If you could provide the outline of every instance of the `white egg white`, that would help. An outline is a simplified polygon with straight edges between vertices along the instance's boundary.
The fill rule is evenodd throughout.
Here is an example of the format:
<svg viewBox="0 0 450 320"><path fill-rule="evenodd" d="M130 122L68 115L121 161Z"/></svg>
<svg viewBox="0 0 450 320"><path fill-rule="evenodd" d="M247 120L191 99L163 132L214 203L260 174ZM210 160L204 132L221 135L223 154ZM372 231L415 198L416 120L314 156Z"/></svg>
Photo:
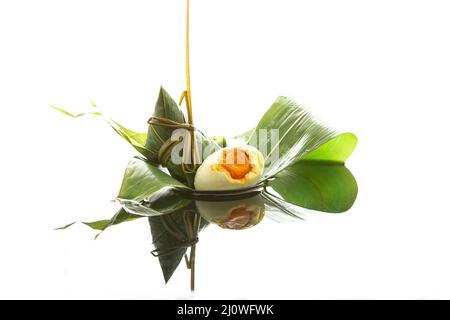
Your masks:
<svg viewBox="0 0 450 320"><path fill-rule="evenodd" d="M250 187L256 185L259 181L264 169L264 158L260 151L253 147L249 146L240 146L236 147L229 147L220 149L207 157L198 169L196 173L194 184L196 190L207 191L232 190ZM223 156L223 151L237 149L244 151L249 158L251 169L242 179L234 179L228 171L220 164Z"/></svg>

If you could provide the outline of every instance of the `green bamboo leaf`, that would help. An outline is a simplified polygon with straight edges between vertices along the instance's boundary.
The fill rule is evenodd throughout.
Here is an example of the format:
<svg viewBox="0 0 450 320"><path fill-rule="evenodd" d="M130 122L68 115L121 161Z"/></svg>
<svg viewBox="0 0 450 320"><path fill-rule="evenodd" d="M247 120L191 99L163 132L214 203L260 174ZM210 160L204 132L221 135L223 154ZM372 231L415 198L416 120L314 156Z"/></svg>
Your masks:
<svg viewBox="0 0 450 320"><path fill-rule="evenodd" d="M95 237L96 240L100 234L108 228L122 223L135 220L142 217L127 213L122 207L111 219L107 219L103 220L88 222L80 222L94 230L101 231ZM61 227L54 230L63 230L73 226L77 222L74 222Z"/></svg>
<svg viewBox="0 0 450 320"><path fill-rule="evenodd" d="M358 141L356 136L352 133L345 133L339 134L323 144L315 150L311 151L302 158L302 160L321 161L326 161L344 163L351 155L356 147ZM242 141L247 143L254 133L255 129L253 128L243 133L233 137L231 139L239 141Z"/></svg>
<svg viewBox="0 0 450 320"><path fill-rule="evenodd" d="M87 112L76 114L74 114L68 111L58 107L51 105L49 106L56 110L68 116L74 118L78 118L87 115L102 115L101 112L96 111L94 112Z"/></svg>
<svg viewBox="0 0 450 320"><path fill-rule="evenodd" d="M163 87L161 87L152 118L166 119L179 124L185 124L186 122L183 112L174 100ZM171 139L173 132L178 128L153 124L149 124L147 139L145 145L146 149L151 151L148 158L153 163L159 163L158 156L159 151L164 144ZM183 171L181 164L175 163L169 158L166 166L171 175L177 179L193 187L194 175ZM211 152L219 148L216 143L206 136L197 131L195 133L197 150L212 150ZM179 156L182 157L182 151Z"/></svg>
<svg viewBox="0 0 450 320"><path fill-rule="evenodd" d="M210 138L218 147L222 148L227 147L227 138L224 136L211 136Z"/></svg>
<svg viewBox="0 0 450 320"><path fill-rule="evenodd" d="M314 210L335 213L345 212L351 208L356 198L358 191L357 182L351 173L343 164L339 163L315 161L300 161L283 170L268 181L268 186L273 188L285 201L295 205Z"/></svg>
<svg viewBox="0 0 450 320"><path fill-rule="evenodd" d="M101 231L95 236L95 240L96 239L107 229L112 226L118 225L125 222L133 221L137 219L141 218L141 216L130 214L123 208L121 208L111 219L107 220L103 220L92 222L83 222L83 225L84 224L95 230Z"/></svg>
<svg viewBox="0 0 450 320"><path fill-rule="evenodd" d="M146 211L151 210L158 213L155 215L169 214L179 212L190 205L194 201L189 199L180 199L179 194L168 192L163 192L158 194L158 196L153 198L151 204L150 202L145 204L147 206ZM148 215L146 214L136 214L130 213L122 206L119 211L111 218L107 219L89 222L80 222L94 230L101 231L96 235L95 240L104 231L110 227L118 225L127 222L136 220ZM54 230L63 230L69 228L77 222L74 222Z"/></svg>
<svg viewBox="0 0 450 320"><path fill-rule="evenodd" d="M186 123L184 115L182 111L175 101L162 86L153 112L153 117L163 118L183 124ZM147 138L145 145L147 149L152 151L149 159L154 163L158 163L158 153L163 143L169 139L175 129L157 125L149 124ZM182 173L177 175L183 176Z"/></svg>
<svg viewBox="0 0 450 320"><path fill-rule="evenodd" d="M102 231L108 226L111 220L110 219L106 219L104 220L95 221L89 222L82 222L83 224L88 226L92 229Z"/></svg>
<svg viewBox="0 0 450 320"><path fill-rule="evenodd" d="M108 219L91 222L83 222L83 225L84 224L95 230L102 231L103 231L112 226L120 224L124 222L132 221L142 217L135 215L133 215L128 213L122 208L110 219Z"/></svg>
<svg viewBox="0 0 450 320"><path fill-rule="evenodd" d="M72 222L72 223L67 224L61 227L56 228L53 230L64 230L74 225L76 222Z"/></svg>
<svg viewBox="0 0 450 320"><path fill-rule="evenodd" d="M285 97L279 97L265 114L258 124L254 132L249 139L250 143L257 143L258 147L264 154L267 148L265 177L273 176L295 162L303 158L307 155L321 146L328 141L337 136L335 131L324 126L311 117L307 110L289 98ZM260 130L267 130L268 138L266 142L259 136ZM273 129L277 130L277 137L271 130Z"/></svg>
<svg viewBox="0 0 450 320"><path fill-rule="evenodd" d="M163 87L161 87L152 117L167 119L184 125L186 122L184 115L181 109L175 101ZM159 125L149 124L147 138L145 145L147 149L152 150L151 159L152 162L160 164L158 158L159 151L164 143L171 139L173 131L177 128L163 126ZM171 175L180 181L187 183L188 179L180 164L174 164L170 158L166 165Z"/></svg>
<svg viewBox="0 0 450 320"><path fill-rule="evenodd" d="M231 139L238 141L247 143L254 134L255 128L253 128L245 132L238 135L232 137Z"/></svg>
<svg viewBox="0 0 450 320"><path fill-rule="evenodd" d="M357 137L352 133L343 133L328 141L315 150L306 155L302 160L321 161L329 161L333 162L344 163L350 156L353 152L356 147L357 143Z"/></svg>
<svg viewBox="0 0 450 320"><path fill-rule="evenodd" d="M310 209L331 212L342 212L348 210L355 200L357 193L357 185L355 180L348 169L342 166L355 149L357 142L356 136L351 133L338 134L333 130L326 127L314 120L305 109L287 97L279 97L263 117L256 128L233 138L240 140L245 140L249 143L257 146L262 152L267 154L266 161L265 178L275 177L268 181L268 186L273 187L283 198L283 202L277 203L276 199L271 199L271 206L285 212L284 208L290 204L288 203ZM271 143L271 129L278 129L278 143ZM260 129L267 129L268 138L265 142L258 134ZM271 157L278 152L279 157L277 161L272 161Z"/></svg>
<svg viewBox="0 0 450 320"><path fill-rule="evenodd" d="M74 114L68 111L58 107L51 105L49 106L54 109L64 114L73 118L78 118L87 115L101 116L112 128L116 132L141 154L147 158L151 160L153 154L150 150L145 147L145 143L147 139L147 133L139 133L126 128L117 122L105 116L99 111L86 112L77 114Z"/></svg>
<svg viewBox="0 0 450 320"><path fill-rule="evenodd" d="M149 159L152 154L150 150L145 147L145 143L147 139L147 133L141 133L130 130L115 121L110 119L106 119L112 128L132 146L142 155L148 159Z"/></svg>
<svg viewBox="0 0 450 320"><path fill-rule="evenodd" d="M147 200L152 196L163 189L168 188L176 187L190 189L183 184L149 163L142 159L135 157L129 163L125 172L123 182L117 198L120 200L131 200L138 201Z"/></svg>
<svg viewBox="0 0 450 320"><path fill-rule="evenodd" d="M139 158L133 158L129 163L124 175L123 181L117 199L128 212L135 214L147 216L157 215L169 213L188 205L191 200L182 198L173 191L174 188L181 188L188 189L190 188L178 181L162 171L158 168Z"/></svg>

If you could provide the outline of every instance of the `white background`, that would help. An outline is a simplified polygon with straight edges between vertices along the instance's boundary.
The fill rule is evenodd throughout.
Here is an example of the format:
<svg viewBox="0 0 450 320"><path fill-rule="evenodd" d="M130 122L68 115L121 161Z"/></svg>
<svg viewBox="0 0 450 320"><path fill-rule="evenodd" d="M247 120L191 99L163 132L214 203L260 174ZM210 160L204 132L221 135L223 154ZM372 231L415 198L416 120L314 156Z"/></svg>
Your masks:
<svg viewBox="0 0 450 320"><path fill-rule="evenodd" d="M194 121L207 134L236 134L253 126L278 95L287 94L309 107L318 117L339 130L356 132L360 144L348 164L359 182L360 194L352 210L342 215L317 214L302 223L276 224L266 218L258 227L242 232L227 232L213 226L201 234L197 263L198 273L196 298L409 298L413 299L450 298L450 216L448 207L450 75L450 6L447 1L404 1L192 0L191 51ZM157 261L150 255L151 239L145 219L108 230L94 242L94 231L80 225L59 233L51 229L73 221L109 218L115 208L109 201L116 196L126 164L135 152L99 119L90 117L73 120L48 108L49 103L74 111L87 111L91 98L113 118L135 130L145 130L161 84L177 99L184 86L184 1L78 1L0 1L0 129L1 145L0 298L189 298L188 273L181 267L166 287Z"/></svg>

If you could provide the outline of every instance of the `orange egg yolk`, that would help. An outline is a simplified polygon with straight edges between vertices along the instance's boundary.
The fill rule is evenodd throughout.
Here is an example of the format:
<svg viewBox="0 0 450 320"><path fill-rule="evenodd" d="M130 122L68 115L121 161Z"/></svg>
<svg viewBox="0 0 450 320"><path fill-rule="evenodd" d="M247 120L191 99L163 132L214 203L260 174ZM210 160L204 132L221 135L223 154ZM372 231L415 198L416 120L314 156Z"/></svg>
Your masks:
<svg viewBox="0 0 450 320"><path fill-rule="evenodd" d="M242 179L251 171L252 167L250 163L248 154L244 151L236 148L234 149L223 150L221 165L225 170L227 170L233 179Z"/></svg>

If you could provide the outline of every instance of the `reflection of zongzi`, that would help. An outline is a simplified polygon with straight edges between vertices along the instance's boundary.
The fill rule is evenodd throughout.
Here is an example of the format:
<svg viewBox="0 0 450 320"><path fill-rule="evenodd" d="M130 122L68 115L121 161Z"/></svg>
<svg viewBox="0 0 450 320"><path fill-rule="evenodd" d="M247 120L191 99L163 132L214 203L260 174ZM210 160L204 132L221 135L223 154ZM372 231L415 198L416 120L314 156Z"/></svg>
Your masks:
<svg viewBox="0 0 450 320"><path fill-rule="evenodd" d="M165 281L167 283L180 263L186 253L188 248L194 246L198 241L198 229L204 228L208 223L199 217L194 211L186 210L186 211L155 217L149 217L149 221L153 242L155 248L152 252L153 255L159 258L160 265L162 269ZM198 227L198 221L200 221L200 227Z"/></svg>

